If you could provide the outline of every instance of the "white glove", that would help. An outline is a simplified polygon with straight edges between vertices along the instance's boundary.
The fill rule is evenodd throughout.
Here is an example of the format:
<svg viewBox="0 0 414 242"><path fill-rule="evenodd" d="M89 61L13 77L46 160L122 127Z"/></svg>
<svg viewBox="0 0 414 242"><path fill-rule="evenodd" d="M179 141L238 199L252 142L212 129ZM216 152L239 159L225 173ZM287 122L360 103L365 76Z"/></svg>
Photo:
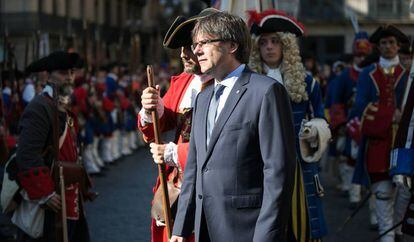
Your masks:
<svg viewBox="0 0 414 242"><path fill-rule="evenodd" d="M404 187L410 189L411 189L412 185L411 177L410 177L406 175L398 174L399 175L394 175L392 180L395 185L399 187Z"/></svg>

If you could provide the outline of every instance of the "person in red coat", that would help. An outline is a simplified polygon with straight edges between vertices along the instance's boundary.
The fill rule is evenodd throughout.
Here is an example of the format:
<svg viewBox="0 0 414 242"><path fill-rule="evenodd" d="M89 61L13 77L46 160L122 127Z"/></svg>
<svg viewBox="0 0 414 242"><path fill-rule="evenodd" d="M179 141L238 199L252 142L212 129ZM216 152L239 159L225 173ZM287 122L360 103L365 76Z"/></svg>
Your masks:
<svg viewBox="0 0 414 242"><path fill-rule="evenodd" d="M147 87L143 92L141 97L142 108L138 116L138 128L143 134L144 140L150 143L151 151L153 158L156 163L167 163L168 179L175 179L175 187L179 189L181 184L181 178L186 164L191 126L192 109L193 109L197 95L210 78L201 74L200 67L196 57L191 50L191 31L197 18L210 14L214 10L208 9L198 15L188 19L181 16L177 17L169 29L164 39L164 46L172 49L181 48L181 52L180 56L182 60L184 68L184 72L177 76L171 77L171 83L170 87L162 99L159 95L159 87L155 88ZM161 144L152 143L154 138L153 127L150 112L155 109L157 110L160 118L159 122L161 132L165 133L167 132L171 133L175 136L172 141ZM162 219L152 219L151 226L151 242L168 241L167 231ZM159 181L158 179L153 191L155 194L159 186ZM188 240L193 241L192 237ZM154 199L153 204L157 202Z"/></svg>

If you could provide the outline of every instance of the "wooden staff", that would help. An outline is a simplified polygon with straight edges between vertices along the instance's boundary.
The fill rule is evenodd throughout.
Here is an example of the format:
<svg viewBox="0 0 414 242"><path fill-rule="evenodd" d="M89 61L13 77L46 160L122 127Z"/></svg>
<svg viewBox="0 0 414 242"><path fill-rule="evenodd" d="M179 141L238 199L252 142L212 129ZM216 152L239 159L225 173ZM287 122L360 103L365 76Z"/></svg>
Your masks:
<svg viewBox="0 0 414 242"><path fill-rule="evenodd" d="M61 166L60 165L59 170L60 185L61 195L61 205L62 203L61 212L62 222L63 238L63 242L68 242L68 235L67 218L66 209L65 190L65 185L63 173L63 167Z"/></svg>
<svg viewBox="0 0 414 242"><path fill-rule="evenodd" d="M165 164L158 164L158 169L160 184L162 191L163 210L164 214L165 222L167 230L168 238L171 238L171 230L172 226L171 219L171 214L169 198L168 193L166 176L165 171ZM158 114L156 110L151 111L154 130L155 144L161 144L160 137L159 125L158 120ZM155 88L152 65L148 65L147 70L148 86Z"/></svg>

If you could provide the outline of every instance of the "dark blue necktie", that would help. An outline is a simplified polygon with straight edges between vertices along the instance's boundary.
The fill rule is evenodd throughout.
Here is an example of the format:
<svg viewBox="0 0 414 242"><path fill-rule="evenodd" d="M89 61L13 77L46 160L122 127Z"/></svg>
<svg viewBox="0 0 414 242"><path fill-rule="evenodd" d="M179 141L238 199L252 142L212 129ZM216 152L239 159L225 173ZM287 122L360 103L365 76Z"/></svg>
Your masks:
<svg viewBox="0 0 414 242"><path fill-rule="evenodd" d="M217 111L219 103L220 98L224 90L225 86L220 84L217 84L214 89L214 94L212 99L211 100L208 112L207 129L207 146L209 143L212 131L213 130L217 114Z"/></svg>

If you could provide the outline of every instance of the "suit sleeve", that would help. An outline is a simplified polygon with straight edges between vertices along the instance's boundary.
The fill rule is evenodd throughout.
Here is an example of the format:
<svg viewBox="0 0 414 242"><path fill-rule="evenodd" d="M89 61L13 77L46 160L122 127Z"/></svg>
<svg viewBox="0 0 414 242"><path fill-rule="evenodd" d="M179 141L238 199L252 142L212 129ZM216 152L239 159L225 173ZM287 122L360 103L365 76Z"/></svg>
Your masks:
<svg viewBox="0 0 414 242"><path fill-rule="evenodd" d="M197 159L196 161L197 153L195 145L194 129L192 129L190 136L190 141L188 149L188 155L186 161L185 167L182 166L184 173L183 181L180 195L178 200L177 213L175 220L172 234L183 237L187 237L191 235L194 229L195 213L196 204L195 197L196 182L197 166ZM195 120L196 109L194 109L193 116L193 120ZM180 147L178 150L180 160Z"/></svg>
<svg viewBox="0 0 414 242"><path fill-rule="evenodd" d="M258 242L263 242L286 241L285 233L288 219L290 215L290 204L293 188L293 180L296 161L295 146L295 137L292 117L293 117L288 96L284 87L275 82L267 92L262 101L259 119L258 129L261 155L264 163L263 170L263 198L262 205L255 229L253 241Z"/></svg>

